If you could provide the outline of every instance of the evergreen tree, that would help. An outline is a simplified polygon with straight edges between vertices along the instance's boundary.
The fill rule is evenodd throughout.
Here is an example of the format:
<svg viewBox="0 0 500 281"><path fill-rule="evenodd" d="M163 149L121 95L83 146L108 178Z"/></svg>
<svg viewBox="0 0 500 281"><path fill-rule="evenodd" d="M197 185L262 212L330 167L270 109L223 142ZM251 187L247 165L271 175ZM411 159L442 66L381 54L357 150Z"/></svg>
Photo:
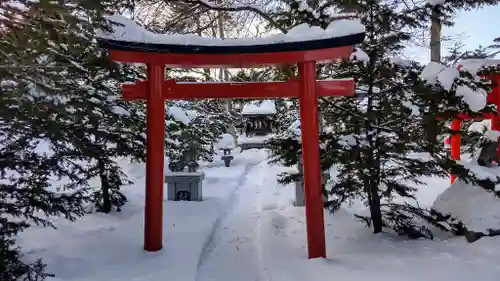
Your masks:
<svg viewBox="0 0 500 281"><path fill-rule="evenodd" d="M336 6L339 11L357 12L361 21L366 27L366 40L352 56L352 60L320 68L320 77L340 78L353 77L357 85L357 98L321 98L320 103L321 112L329 129L320 135L321 167L325 170L333 165L339 170L330 192L334 199L329 202L328 206L333 213L343 204L352 200L363 200L370 212L369 216L358 216L378 233L385 227L391 228L398 233L413 237L433 237L427 222L441 228L444 222L453 233L462 234L466 231L461 223L454 221L452 217L406 203L401 204L397 198L415 199L414 194L418 187L425 184L421 179L422 175L446 177L452 169L462 177L473 181L470 175L448 158L441 143L435 138L426 138L426 120L437 117L438 113L444 113L443 118L447 118L460 111L470 112L467 105L455 93L456 87L436 95L420 78L422 67L415 63L398 58L410 38L409 33L413 28L421 28L425 25L411 9L402 8L400 1L340 1L321 5L316 9L304 8L304 1L286 1L289 13L276 21L289 26L304 22L325 27L334 19L343 15L328 15L326 7ZM294 164L301 152L299 145L291 145L291 137L274 143L273 160ZM454 85L471 82L464 78ZM431 156L423 157L421 153L431 151ZM481 87L488 88L487 84L481 83ZM440 130L445 127L441 123ZM442 105L435 108L434 104Z"/></svg>
<svg viewBox="0 0 500 281"><path fill-rule="evenodd" d="M58 114L57 118L67 120L73 124L58 135L60 141L64 140L68 156L85 162L85 173L87 181L97 177L100 182L100 187L92 192L91 199L99 211L107 213L111 211L113 206L119 211L126 202L126 197L120 191L121 186L132 183L127 178L116 161L120 157L127 157L133 160L145 161L144 109L141 103L123 101L120 96L120 87L122 83L135 81L140 75L133 67L115 64L111 73L109 69L110 63L107 59L105 54L95 46L87 50L86 56L81 52L82 61L80 65L85 70L81 73L83 88L74 91L72 96L65 104L66 110Z"/></svg>
<svg viewBox="0 0 500 281"><path fill-rule="evenodd" d="M92 74L99 74L99 67L84 68L89 50L95 50L94 37L96 30L107 27L102 15L124 6L124 1L1 1L0 6L0 101L0 257L0 279L5 281L16 280L42 280L47 274L41 261L32 264L26 263L15 241L16 234L33 224L52 226L49 217L60 216L73 220L84 214L83 205L88 199L88 185L89 171L82 160L88 160L87 151L80 150L74 134L74 121L69 103L79 99L82 104L84 96L93 90L87 83ZM64 184L57 189L52 185L61 178Z"/></svg>

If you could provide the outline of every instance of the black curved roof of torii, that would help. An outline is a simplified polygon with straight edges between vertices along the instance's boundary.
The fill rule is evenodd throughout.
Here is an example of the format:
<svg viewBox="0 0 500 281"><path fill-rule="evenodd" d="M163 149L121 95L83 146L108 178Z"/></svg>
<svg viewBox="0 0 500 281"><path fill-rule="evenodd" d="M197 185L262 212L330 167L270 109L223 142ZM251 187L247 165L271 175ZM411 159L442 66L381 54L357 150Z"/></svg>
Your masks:
<svg viewBox="0 0 500 281"><path fill-rule="evenodd" d="M366 33L358 33L354 34L330 38L305 41L288 42L269 44L245 45L194 45L162 44L124 41L107 39L102 38L98 39L99 44L102 48L106 48L110 50L115 50L139 52L171 53L180 54L240 54L263 53L274 53L300 51L309 51L334 48L347 46L351 46L362 43Z"/></svg>

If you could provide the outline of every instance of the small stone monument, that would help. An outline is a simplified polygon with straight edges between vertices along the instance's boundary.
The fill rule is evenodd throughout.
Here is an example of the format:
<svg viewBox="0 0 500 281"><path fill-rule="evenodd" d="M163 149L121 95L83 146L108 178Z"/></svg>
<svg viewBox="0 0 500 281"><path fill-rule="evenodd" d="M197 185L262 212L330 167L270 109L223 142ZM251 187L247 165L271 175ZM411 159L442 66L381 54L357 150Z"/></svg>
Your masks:
<svg viewBox="0 0 500 281"><path fill-rule="evenodd" d="M170 172L165 173L165 183L167 183L167 199L170 201L202 201L202 183L204 179L204 173L197 171L199 165L196 161L198 154L198 143L192 142L189 146L188 150L182 155L180 160L170 162L168 166Z"/></svg>
<svg viewBox="0 0 500 281"><path fill-rule="evenodd" d="M299 162L297 165L298 171L297 176L298 174L298 178L295 182L295 206L305 206L305 194L304 190L303 171L302 157L299 158ZM327 170L322 173L322 185L323 189L330 176ZM328 200L327 196L323 195L323 202L327 202Z"/></svg>
<svg viewBox="0 0 500 281"><path fill-rule="evenodd" d="M234 137L230 134L226 133L221 136L221 138L217 145L219 149L223 151L223 156L221 156L221 158L224 162L225 163L225 167L230 167L230 163L234 158L235 157L231 155L232 150L235 149L235 142Z"/></svg>
<svg viewBox="0 0 500 281"><path fill-rule="evenodd" d="M480 166L490 167L496 165L498 165L499 161L498 156L498 141L488 141L484 143L482 148L479 154L477 161Z"/></svg>

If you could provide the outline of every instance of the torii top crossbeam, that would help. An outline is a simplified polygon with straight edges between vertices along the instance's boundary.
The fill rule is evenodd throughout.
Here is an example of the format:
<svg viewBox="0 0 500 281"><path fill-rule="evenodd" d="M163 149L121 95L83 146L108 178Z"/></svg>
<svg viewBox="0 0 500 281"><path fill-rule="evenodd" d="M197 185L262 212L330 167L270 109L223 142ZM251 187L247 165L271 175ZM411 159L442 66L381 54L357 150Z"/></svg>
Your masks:
<svg viewBox="0 0 500 281"><path fill-rule="evenodd" d="M364 27L358 20L342 20L333 22L327 29L302 25L294 28L286 35L276 35L263 39L243 39L225 40L205 38L193 35L160 35L151 33L130 20L120 16L114 16L109 19L121 25L113 28L113 33L104 33L99 40L101 46L108 49L111 60L125 62L145 63L148 67L148 80L122 86L123 96L127 100L146 99L147 105L147 144L145 227L144 247L148 251L159 251L162 247L162 231L164 156L164 99L224 98L257 98L288 97L299 98L304 171L305 207L309 258L326 257L324 226L321 171L319 163L319 136L317 106L317 96L354 96L354 83L352 79L316 81L316 62L330 61L349 58L353 51L353 45L360 43L364 40ZM282 65L284 64L298 64L299 76L286 82L250 83L177 83L172 80L165 81L165 66L189 68L212 67L257 67L265 65Z"/></svg>
<svg viewBox="0 0 500 281"><path fill-rule="evenodd" d="M332 23L327 30L308 27L301 25L292 30L286 35L281 34L262 39L233 39L225 40L210 38L206 38L194 35L160 35L152 33L139 26L130 20L120 16L114 16L109 19L118 24L112 34L105 34L100 42L101 46L110 50L110 58L115 61L163 64L169 67L195 68L204 67L233 67L237 68L256 67L267 65L293 64L303 61L309 61L322 62L349 57L353 50L352 46L361 42L364 38L364 26L357 21L347 20L342 20Z"/></svg>

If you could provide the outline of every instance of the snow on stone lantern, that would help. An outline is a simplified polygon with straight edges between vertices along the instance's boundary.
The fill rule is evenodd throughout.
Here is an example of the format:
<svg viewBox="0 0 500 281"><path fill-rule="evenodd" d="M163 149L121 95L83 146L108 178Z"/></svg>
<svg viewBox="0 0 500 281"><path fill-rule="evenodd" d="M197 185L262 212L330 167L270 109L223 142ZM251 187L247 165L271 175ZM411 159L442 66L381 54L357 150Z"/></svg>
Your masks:
<svg viewBox="0 0 500 281"><path fill-rule="evenodd" d="M167 199L171 201L202 201L202 184L205 176L203 172L197 170L199 166L196 160L198 156L198 152L200 144L194 141L190 141L187 151L182 155L180 160L170 162L168 166L170 171L165 174L165 183L167 183Z"/></svg>

